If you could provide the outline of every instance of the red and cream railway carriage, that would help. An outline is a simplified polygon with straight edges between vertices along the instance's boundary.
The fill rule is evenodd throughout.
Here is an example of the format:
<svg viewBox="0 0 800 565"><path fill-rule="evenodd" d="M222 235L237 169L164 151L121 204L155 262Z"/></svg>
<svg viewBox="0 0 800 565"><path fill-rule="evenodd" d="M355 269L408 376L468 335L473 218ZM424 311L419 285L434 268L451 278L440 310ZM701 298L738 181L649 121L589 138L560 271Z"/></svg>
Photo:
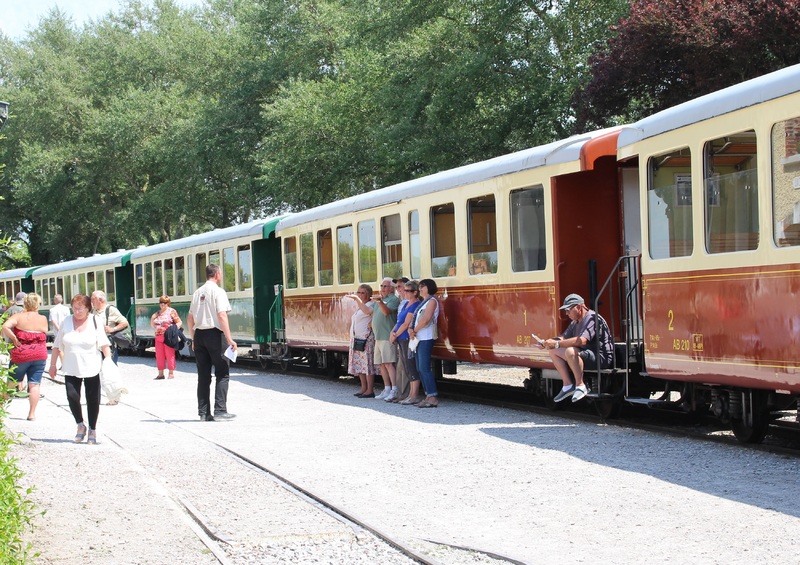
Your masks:
<svg viewBox="0 0 800 565"><path fill-rule="evenodd" d="M644 119L619 133L619 161L638 160L642 197L643 250L641 263L646 371L650 376L696 384L694 395L703 390L715 413L730 420L741 439L758 440L764 431L769 409L789 405L800 388L800 170L800 67L795 66L703 97Z"/></svg>
<svg viewBox="0 0 800 565"><path fill-rule="evenodd" d="M441 360L500 363L543 368L551 366L544 351L530 346L531 333L553 335L561 330L558 313L561 298L571 292L588 293L587 265L593 259L599 272L610 272L622 250L616 159L616 130L603 130L411 181L288 216L278 223L275 233L283 240L285 335L291 347L346 353L350 318L356 304L346 297L361 283L369 283L376 292L383 277L435 278L443 311L439 323L440 337L433 355Z"/></svg>

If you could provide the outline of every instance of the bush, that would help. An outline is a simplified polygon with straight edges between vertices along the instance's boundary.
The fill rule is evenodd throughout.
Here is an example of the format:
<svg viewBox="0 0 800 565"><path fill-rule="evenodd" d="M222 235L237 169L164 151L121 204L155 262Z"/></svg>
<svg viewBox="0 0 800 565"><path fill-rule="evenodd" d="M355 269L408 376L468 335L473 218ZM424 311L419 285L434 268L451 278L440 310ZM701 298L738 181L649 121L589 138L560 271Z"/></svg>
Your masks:
<svg viewBox="0 0 800 565"><path fill-rule="evenodd" d="M34 513L34 503L28 498L33 488L23 491L18 484L23 474L17 466L17 460L10 455L11 446L17 441L5 428L4 423L8 415L8 405L12 397L17 394L16 384L9 376L8 368L0 365L0 417L0 565L29 563L31 546L22 539L25 531L32 528L32 517ZM0 354L8 354L8 344L0 338ZM5 316L0 316L0 323L4 322Z"/></svg>

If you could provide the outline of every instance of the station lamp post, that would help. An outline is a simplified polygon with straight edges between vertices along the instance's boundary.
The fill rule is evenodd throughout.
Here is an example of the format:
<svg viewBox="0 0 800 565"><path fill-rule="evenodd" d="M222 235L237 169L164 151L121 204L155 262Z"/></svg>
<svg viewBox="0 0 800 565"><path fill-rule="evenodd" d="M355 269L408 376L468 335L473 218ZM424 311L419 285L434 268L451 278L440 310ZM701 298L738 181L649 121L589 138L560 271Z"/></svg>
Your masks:
<svg viewBox="0 0 800 565"><path fill-rule="evenodd" d="M9 112L9 103L0 101L0 129L1 131L8 120Z"/></svg>

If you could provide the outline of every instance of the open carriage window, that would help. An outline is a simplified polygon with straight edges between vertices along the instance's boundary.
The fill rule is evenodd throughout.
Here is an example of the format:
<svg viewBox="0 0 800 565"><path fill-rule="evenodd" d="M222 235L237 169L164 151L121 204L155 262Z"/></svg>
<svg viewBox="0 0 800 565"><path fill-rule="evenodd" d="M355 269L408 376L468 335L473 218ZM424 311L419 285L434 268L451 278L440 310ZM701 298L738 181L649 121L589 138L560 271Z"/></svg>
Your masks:
<svg viewBox="0 0 800 565"><path fill-rule="evenodd" d="M649 158L648 163L648 178L647 197L649 250L651 258L658 259L687 256L691 255L694 247L692 218L693 200L691 165L691 153L688 147Z"/></svg>
<svg viewBox="0 0 800 565"><path fill-rule="evenodd" d="M800 246L800 116L777 123L772 127L772 151L771 155L772 171L774 238L775 244L781 247L794 246Z"/></svg>

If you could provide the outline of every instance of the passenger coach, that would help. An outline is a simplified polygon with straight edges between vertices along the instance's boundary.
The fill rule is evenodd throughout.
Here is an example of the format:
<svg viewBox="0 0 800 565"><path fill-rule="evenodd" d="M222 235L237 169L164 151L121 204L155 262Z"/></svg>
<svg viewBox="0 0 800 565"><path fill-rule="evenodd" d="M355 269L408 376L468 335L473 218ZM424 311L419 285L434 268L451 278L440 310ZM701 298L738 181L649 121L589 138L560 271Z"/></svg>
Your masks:
<svg viewBox="0 0 800 565"><path fill-rule="evenodd" d="M194 290L206 282L205 267L210 264L221 265L223 274L222 287L227 292L232 308L228 317L233 338L255 356L274 339L276 327L273 317L280 314L280 303L275 300L280 293L281 277L280 248L274 236L274 230L279 218L261 220L133 250L128 257L135 291L135 314L134 325L140 348L154 347L154 331L150 324L150 317L159 309L158 302L162 295L170 296L172 305L185 322Z"/></svg>

